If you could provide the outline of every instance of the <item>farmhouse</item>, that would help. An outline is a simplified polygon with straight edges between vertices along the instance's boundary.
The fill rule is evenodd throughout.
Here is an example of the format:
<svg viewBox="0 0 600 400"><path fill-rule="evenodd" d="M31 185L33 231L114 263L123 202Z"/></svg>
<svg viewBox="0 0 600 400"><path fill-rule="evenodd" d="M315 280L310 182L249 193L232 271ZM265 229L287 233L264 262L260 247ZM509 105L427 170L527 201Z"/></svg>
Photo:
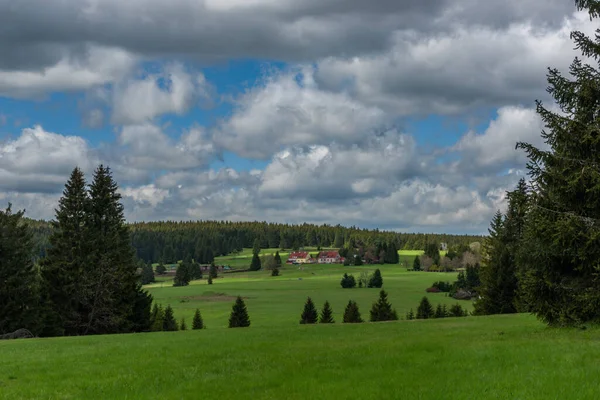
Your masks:
<svg viewBox="0 0 600 400"><path fill-rule="evenodd" d="M287 264L300 263L309 263L313 260L312 259L310 255L309 252L302 251L298 251L296 252L292 252L290 253L287 261L286 262Z"/></svg>
<svg viewBox="0 0 600 400"><path fill-rule="evenodd" d="M344 262L344 258L340 256L339 252L337 251L323 251L319 253L318 258L318 263L323 263L327 264L336 263L342 263Z"/></svg>

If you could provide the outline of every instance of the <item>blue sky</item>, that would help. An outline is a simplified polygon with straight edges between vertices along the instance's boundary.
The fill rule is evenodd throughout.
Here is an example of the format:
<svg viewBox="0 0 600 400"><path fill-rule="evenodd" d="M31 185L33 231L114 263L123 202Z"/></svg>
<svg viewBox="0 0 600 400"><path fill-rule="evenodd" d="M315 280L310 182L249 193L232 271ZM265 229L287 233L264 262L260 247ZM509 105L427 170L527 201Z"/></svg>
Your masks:
<svg viewBox="0 0 600 400"><path fill-rule="evenodd" d="M541 124L533 108L535 99L551 102L545 90L545 69L550 66L565 70L576 54L568 34L575 28L591 34L595 24L564 0L511 0L506 2L432 1L410 6L402 1L359 2L352 0L289 1L261 0L244 4L231 0L174 0L166 10L159 0L138 0L134 8L116 0L98 0L93 8L75 0L58 3L52 14L38 13L42 0L28 0L12 6L11 14L0 11L0 22L12 35L0 37L4 56L0 63L0 198L36 218L50 218L71 169L79 165L89 176L100 162L110 165L120 186L129 220L192 219L262 220L295 223L305 222L351 225L420 232L485 233L494 212L505 207L505 194L523 174L526 158L513 147L518 140L541 145Z"/></svg>

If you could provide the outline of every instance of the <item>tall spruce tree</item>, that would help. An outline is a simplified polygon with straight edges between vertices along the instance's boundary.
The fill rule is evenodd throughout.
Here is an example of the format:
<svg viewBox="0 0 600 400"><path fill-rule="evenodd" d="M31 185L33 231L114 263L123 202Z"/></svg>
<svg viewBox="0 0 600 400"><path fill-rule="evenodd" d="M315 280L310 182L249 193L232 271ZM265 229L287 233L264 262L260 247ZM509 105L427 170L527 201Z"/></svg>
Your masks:
<svg viewBox="0 0 600 400"><path fill-rule="evenodd" d="M100 165L95 171L89 190L89 210L86 216L86 233L89 237L91 246L88 250L87 265L82 284L85 291L85 318L83 322L83 334L95 334L129 332L133 330L135 326L146 325L149 321L136 321L135 318L148 314L135 312L134 307L148 308L148 304L142 304L143 300L151 305L151 296L139 292L145 292L138 284L136 270L137 269L135 251L131 244L130 232L125 220L118 187L108 167Z"/></svg>
<svg viewBox="0 0 600 400"><path fill-rule="evenodd" d="M229 328L248 327L250 326L250 321L247 309L244 301L241 296L238 296L232 308L232 311L230 315L229 322Z"/></svg>
<svg viewBox="0 0 600 400"><path fill-rule="evenodd" d="M257 271L261 269L261 261L259 255L258 257L258 253L254 254L253 254L251 262L250 269L252 271Z"/></svg>
<svg viewBox="0 0 600 400"><path fill-rule="evenodd" d="M350 299L344 311L343 319L343 323L360 323L364 322L361 316L358 305L355 301L351 300Z"/></svg>
<svg viewBox="0 0 600 400"><path fill-rule="evenodd" d="M150 284L151 283L155 282L155 277L154 272L152 266L153 265L149 263L142 265L142 269L140 279L142 285Z"/></svg>
<svg viewBox="0 0 600 400"><path fill-rule="evenodd" d="M310 297L308 297L303 310L301 317L300 324L313 324L317 323L318 317L318 313L314 303Z"/></svg>
<svg viewBox="0 0 600 400"><path fill-rule="evenodd" d="M91 242L86 226L89 207L89 197L86 191L86 184L83 172L79 168L75 168L66 184L56 210L49 239L50 246L47 250L45 258L41 260L40 267L43 280L43 292L42 296L45 304L43 336L72 335L80 334L87 317L83 305L89 303L92 292L86 291L81 283L87 280Z"/></svg>
<svg viewBox="0 0 600 400"><path fill-rule="evenodd" d="M597 65L586 64L576 57L570 68L570 78L564 76L556 69L550 69L547 76L549 85L548 91L553 97L561 112L553 112L537 101L537 111L546 126L541 135L550 148L546 151L527 143L518 142L517 147L525 150L529 159L528 167L531 180L531 208L527 217L521 250L518 258L519 270L523 272L521 289L528 307L542 320L548 324L565 326L600 322L600 275L597 270L600 257L600 171L598 167L600 150L600 75ZM596 38L590 38L581 32L575 31L570 34L581 54L597 64L600 57L600 30L596 30ZM600 0L575 0L578 10L587 10L591 19L600 17Z"/></svg>
<svg viewBox="0 0 600 400"><path fill-rule="evenodd" d="M10 202L5 211L0 211L0 334L12 333L18 329L27 329L35 335L39 333L41 329L39 317L39 281L38 274L33 261L33 234L23 220L24 211L13 213Z"/></svg>
<svg viewBox="0 0 600 400"><path fill-rule="evenodd" d="M193 319L192 325L192 329L194 330L203 329L205 328L203 320L199 309L196 309Z"/></svg>
<svg viewBox="0 0 600 400"><path fill-rule="evenodd" d="M281 257L278 250L277 252L276 250L275 256L274 256L276 264L276 268L280 268L282 265L282 261Z"/></svg>
<svg viewBox="0 0 600 400"><path fill-rule="evenodd" d="M372 322L383 321L398 320L398 316L396 310L392 308L391 304L387 301L387 293L383 290L380 291L380 296L377 302L374 303L370 311L370 321Z"/></svg>
<svg viewBox="0 0 600 400"><path fill-rule="evenodd" d="M421 270L421 266L420 257L417 255L414 260L413 263L413 270L415 271L419 271Z"/></svg>
<svg viewBox="0 0 600 400"><path fill-rule="evenodd" d="M373 274L370 278L368 282L368 287L371 288L381 288L383 284L383 281L380 269L376 269Z"/></svg>
<svg viewBox="0 0 600 400"><path fill-rule="evenodd" d="M167 305L167 306L164 311L163 322L162 330L165 331L177 331L179 328L176 319L175 319L173 310L171 306L172 305Z"/></svg>
<svg viewBox="0 0 600 400"><path fill-rule="evenodd" d="M188 286L191 278L191 273L190 269L191 265L186 262L182 262L182 263L178 265L174 279L173 286Z"/></svg>
<svg viewBox="0 0 600 400"><path fill-rule="evenodd" d="M324 304L319 320L319 323L333 323L335 322L333 316L333 311L328 301L327 300Z"/></svg>
<svg viewBox="0 0 600 400"><path fill-rule="evenodd" d="M427 297L424 296L421 301L417 309L416 318L417 319L426 319L433 318L434 314L434 310L432 306Z"/></svg>

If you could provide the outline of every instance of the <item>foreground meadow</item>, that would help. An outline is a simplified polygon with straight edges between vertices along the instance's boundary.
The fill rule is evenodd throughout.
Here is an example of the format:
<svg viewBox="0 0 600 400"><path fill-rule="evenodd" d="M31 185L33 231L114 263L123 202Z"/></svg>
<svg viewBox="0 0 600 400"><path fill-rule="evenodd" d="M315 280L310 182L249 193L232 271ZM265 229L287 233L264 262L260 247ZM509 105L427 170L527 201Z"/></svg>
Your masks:
<svg viewBox="0 0 600 400"><path fill-rule="evenodd" d="M501 316L356 324L264 326L236 329L211 329L196 331L4 341L0 343L0 399L336 399L597 399L600 392L600 363L600 330L551 330L527 315Z"/></svg>

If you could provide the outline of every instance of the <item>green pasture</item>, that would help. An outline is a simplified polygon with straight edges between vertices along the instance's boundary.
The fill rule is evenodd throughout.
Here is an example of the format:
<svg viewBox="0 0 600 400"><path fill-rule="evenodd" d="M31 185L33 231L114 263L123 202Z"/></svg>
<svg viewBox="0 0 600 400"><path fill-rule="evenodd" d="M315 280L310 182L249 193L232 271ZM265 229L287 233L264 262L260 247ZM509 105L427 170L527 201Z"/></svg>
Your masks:
<svg viewBox="0 0 600 400"><path fill-rule="evenodd" d="M275 323L269 326L257 314L257 302L251 309L258 324L245 328L195 331L4 341L0 342L0 399L26 399L285 399L312 400L328 399L557 399L596 400L600 393L600 330L548 329L529 315L455 318L381 323L314 325Z"/></svg>

